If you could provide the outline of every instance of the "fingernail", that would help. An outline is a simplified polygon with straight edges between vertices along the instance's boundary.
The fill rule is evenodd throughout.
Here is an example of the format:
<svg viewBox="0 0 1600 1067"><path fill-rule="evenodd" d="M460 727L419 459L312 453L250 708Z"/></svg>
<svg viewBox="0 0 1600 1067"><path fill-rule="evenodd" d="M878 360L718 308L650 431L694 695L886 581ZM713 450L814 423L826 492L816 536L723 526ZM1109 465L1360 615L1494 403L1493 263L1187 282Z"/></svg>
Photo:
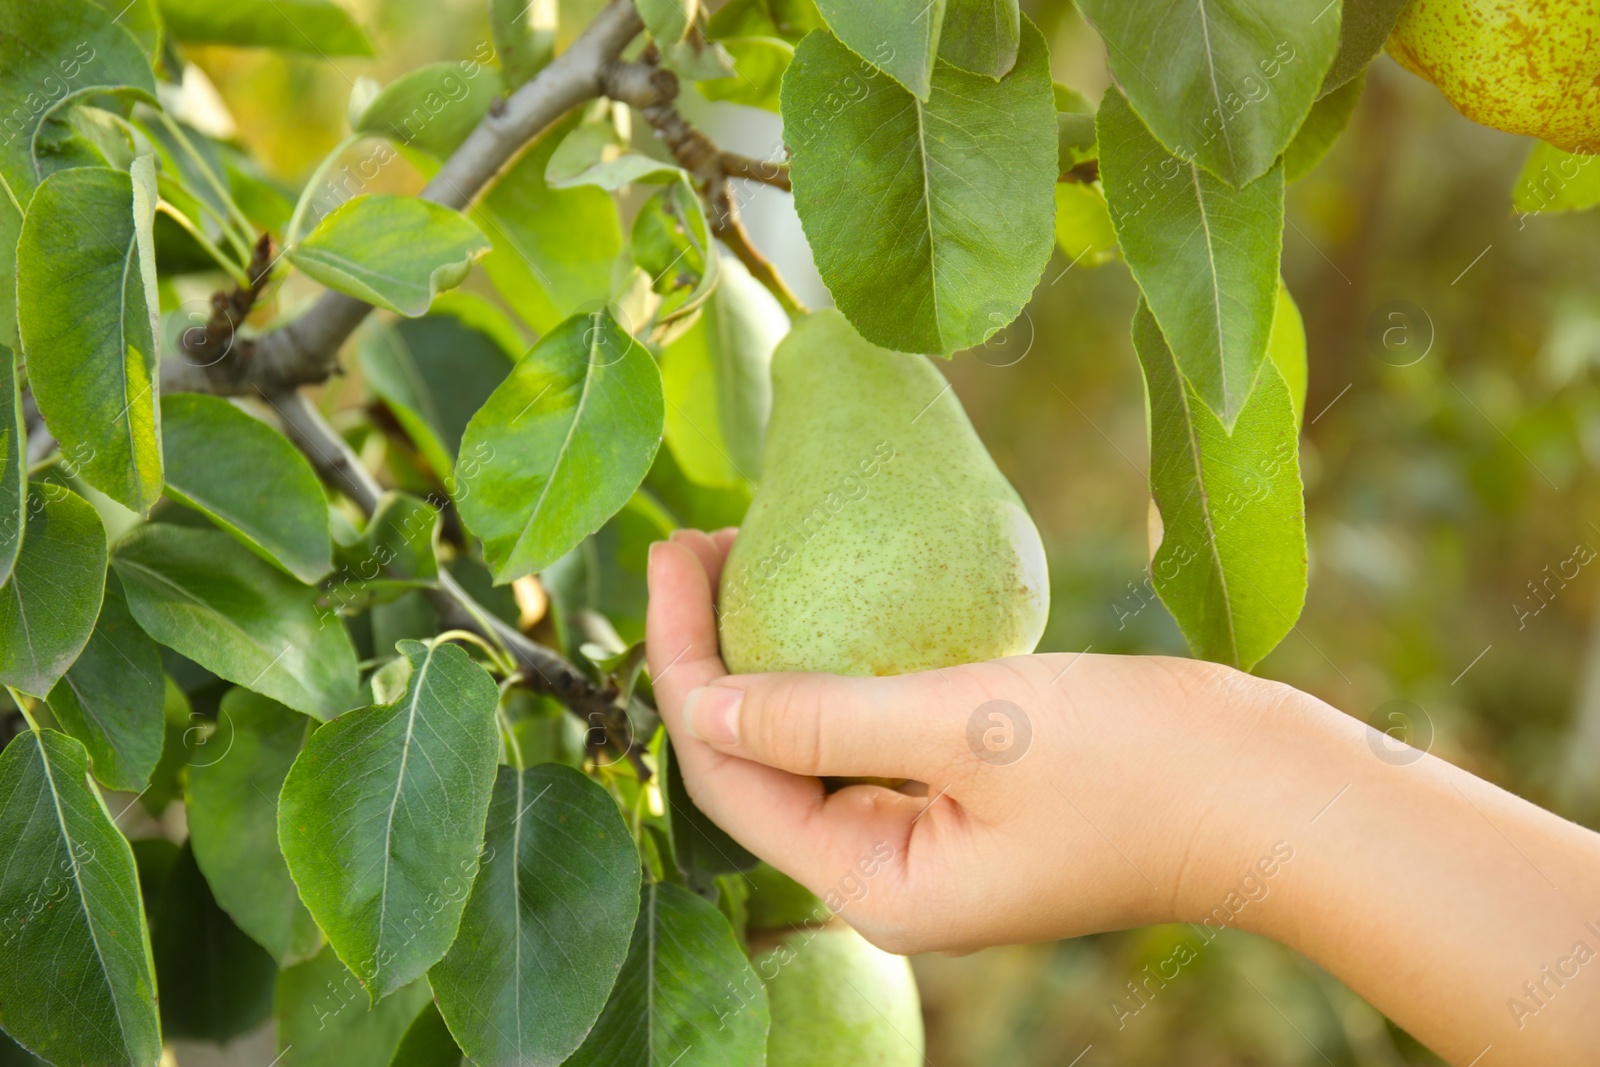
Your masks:
<svg viewBox="0 0 1600 1067"><path fill-rule="evenodd" d="M701 741L719 744L735 744L739 739L739 710L743 695L741 690L725 687L708 686L693 690L686 696L684 709L685 723L691 735Z"/></svg>
<svg viewBox="0 0 1600 1067"><path fill-rule="evenodd" d="M658 550L664 546L665 542L659 541L650 543L648 547L647 554L647 577L653 577L654 571L658 565L657 561L659 554Z"/></svg>

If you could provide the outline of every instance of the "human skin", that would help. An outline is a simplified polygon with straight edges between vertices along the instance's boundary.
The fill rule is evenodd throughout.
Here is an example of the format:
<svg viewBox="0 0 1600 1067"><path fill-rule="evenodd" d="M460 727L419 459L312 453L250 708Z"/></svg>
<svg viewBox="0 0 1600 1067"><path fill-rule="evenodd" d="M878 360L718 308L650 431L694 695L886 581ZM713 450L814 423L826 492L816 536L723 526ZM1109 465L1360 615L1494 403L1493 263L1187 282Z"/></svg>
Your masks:
<svg viewBox="0 0 1600 1067"><path fill-rule="evenodd" d="M1212 663L1157 657L1041 654L879 679L798 673L729 676L718 654L713 591L734 530L681 531L650 549L648 651L656 698L694 802L750 851L826 899L845 900L842 915L870 941L892 952L958 951L1173 922L1228 926L1276 939L1317 962L1453 1065L1594 1064L1600 1044L1600 837L1426 753L1401 748L1313 696ZM994 702L1032 733L1020 758L982 746ZM926 796L861 784L829 793L818 776L908 779L928 785Z"/></svg>

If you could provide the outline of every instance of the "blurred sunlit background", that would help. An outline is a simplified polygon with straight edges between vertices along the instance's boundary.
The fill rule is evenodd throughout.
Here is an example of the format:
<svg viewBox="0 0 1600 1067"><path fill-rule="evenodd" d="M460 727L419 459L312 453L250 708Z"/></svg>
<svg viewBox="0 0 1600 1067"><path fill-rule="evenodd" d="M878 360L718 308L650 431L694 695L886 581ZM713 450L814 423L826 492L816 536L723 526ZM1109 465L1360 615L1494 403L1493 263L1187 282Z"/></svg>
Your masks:
<svg viewBox="0 0 1600 1067"><path fill-rule="evenodd" d="M1478 127L1456 114L1432 88L1380 57L1349 129L1322 164L1290 189L1282 274L1302 311L1309 339L1310 383L1302 448L1310 537L1310 592L1300 626L1257 668L1579 822L1600 827L1600 568L1576 564L1600 553L1600 387L1600 216L1514 216L1510 191L1532 142ZM1225 932L1139 1009L1127 986L1187 936L1184 928L1155 928L1054 944L992 949L962 958L917 959L933 1067L1148 1065L1394 1065L1438 1062L1320 969L1268 941ZM1146 584L1148 501L1143 386L1127 335L1137 291L1122 263L1074 264L1057 253L1022 319L947 369L978 430L1042 528L1052 565L1053 616L1041 650L1183 654L1182 637ZM217 48L190 53L231 114L236 132L287 186L297 186L346 132L346 101L360 76L385 82L427 61L468 58L489 36L484 0L360 0L352 4L379 49L376 60L324 59ZM828 303L785 195L763 187L747 190L746 222L807 304ZM1109 82L1099 41L1068 2L1024 3L1051 42L1055 79L1096 98ZM683 110L726 146L765 157L782 151L776 115L697 99L687 86ZM367 191L414 192L423 178L396 159ZM570 38L599 4L562 1L563 38Z"/></svg>

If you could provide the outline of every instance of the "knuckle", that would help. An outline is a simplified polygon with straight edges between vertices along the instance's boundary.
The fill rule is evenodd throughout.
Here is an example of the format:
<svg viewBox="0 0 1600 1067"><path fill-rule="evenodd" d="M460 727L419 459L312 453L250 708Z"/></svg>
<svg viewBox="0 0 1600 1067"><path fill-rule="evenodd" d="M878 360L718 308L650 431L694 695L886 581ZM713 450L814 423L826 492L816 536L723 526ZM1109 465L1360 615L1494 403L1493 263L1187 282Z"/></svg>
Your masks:
<svg viewBox="0 0 1600 1067"><path fill-rule="evenodd" d="M760 703L757 721L758 746L761 753L786 768L800 774L813 775L821 773L822 745L819 717L820 704L813 687L787 683L770 692Z"/></svg>

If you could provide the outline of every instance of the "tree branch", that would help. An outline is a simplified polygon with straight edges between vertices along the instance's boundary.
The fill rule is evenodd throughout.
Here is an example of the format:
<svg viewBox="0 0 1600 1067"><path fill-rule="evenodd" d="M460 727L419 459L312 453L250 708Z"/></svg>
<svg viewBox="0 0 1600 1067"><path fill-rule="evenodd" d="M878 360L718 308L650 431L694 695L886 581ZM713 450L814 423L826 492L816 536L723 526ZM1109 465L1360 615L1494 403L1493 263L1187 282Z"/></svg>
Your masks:
<svg viewBox="0 0 1600 1067"><path fill-rule="evenodd" d="M579 104L601 94L601 70L644 28L631 0L614 0L589 23L574 44L504 101L492 107L419 196L458 210L465 207L534 136ZM164 392L195 391L226 395L273 394L325 380L337 370L337 350L371 310L370 304L331 290L323 294L307 312L286 325L255 338L236 340L219 356L187 348L162 363L161 387Z"/></svg>

